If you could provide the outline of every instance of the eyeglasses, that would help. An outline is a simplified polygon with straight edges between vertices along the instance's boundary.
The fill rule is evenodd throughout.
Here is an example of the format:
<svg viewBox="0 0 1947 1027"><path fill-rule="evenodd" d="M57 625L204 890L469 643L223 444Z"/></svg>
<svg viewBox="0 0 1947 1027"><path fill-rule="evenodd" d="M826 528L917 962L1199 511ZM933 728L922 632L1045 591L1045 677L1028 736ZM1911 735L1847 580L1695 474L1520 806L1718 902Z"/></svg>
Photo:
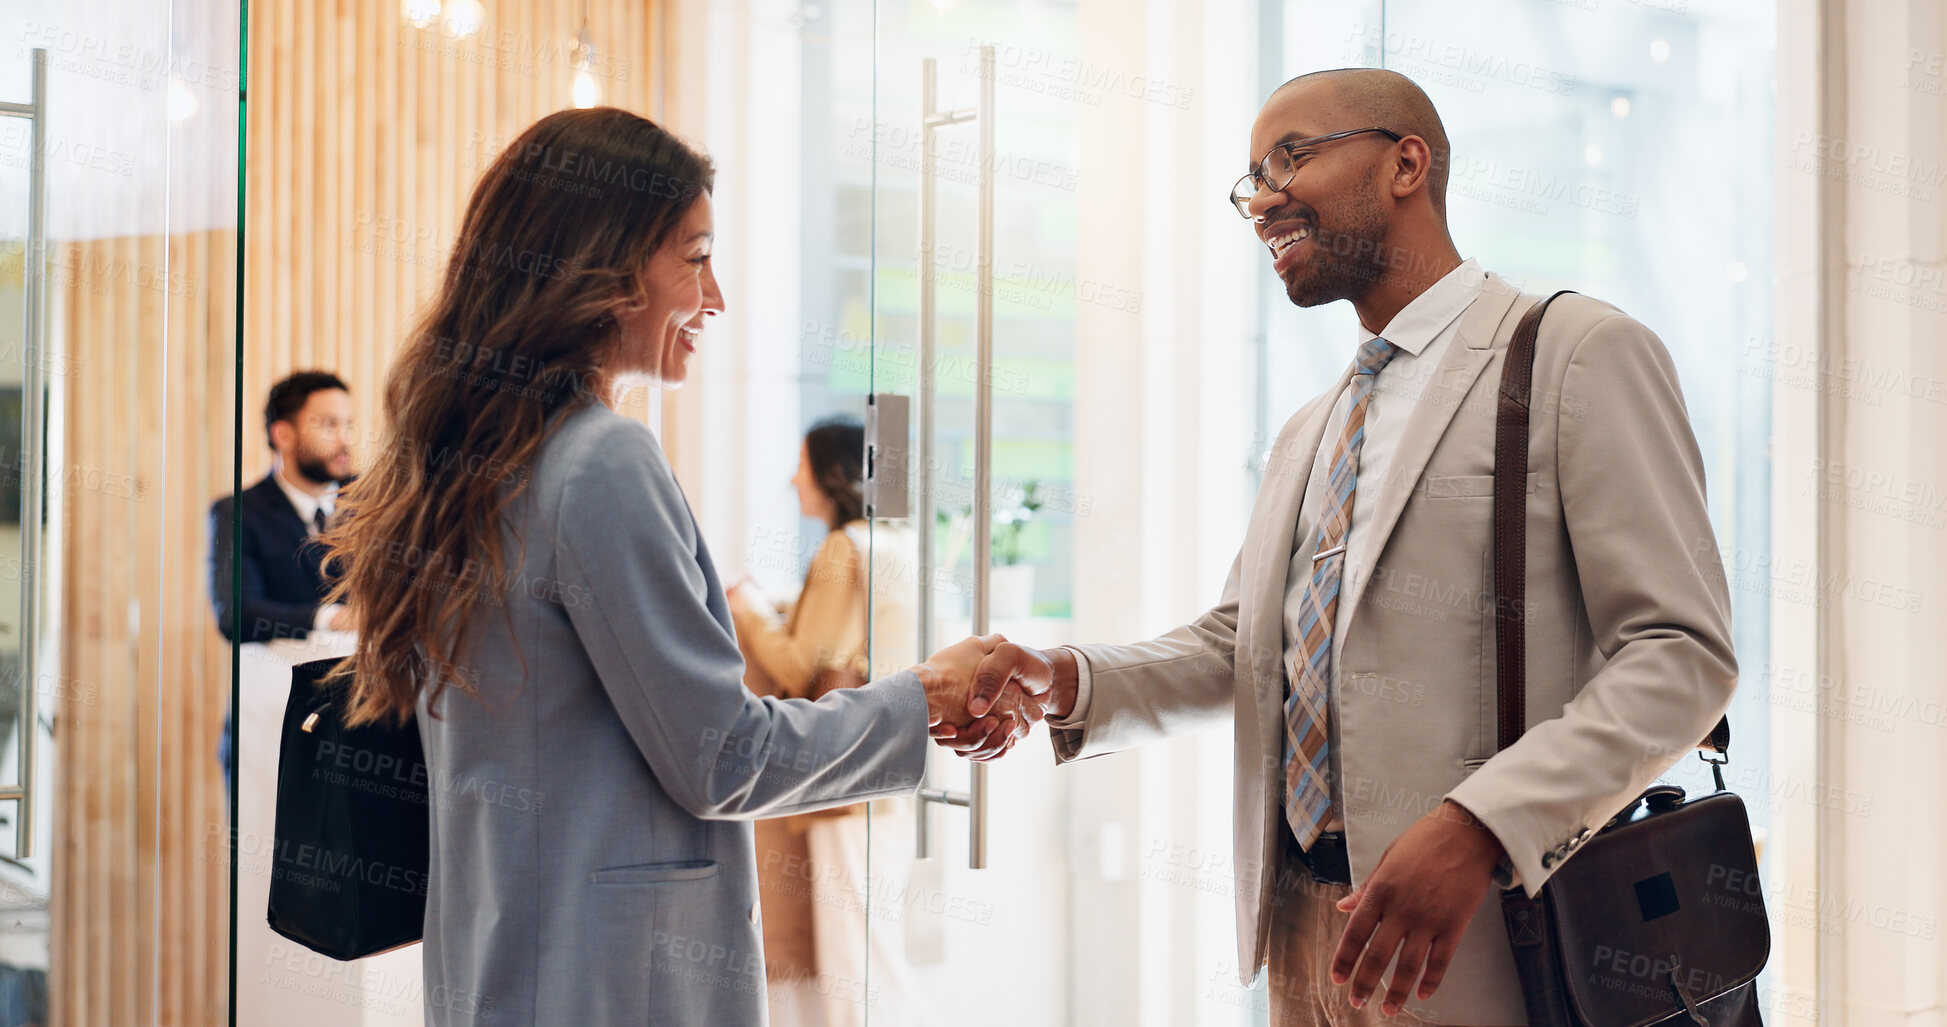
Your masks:
<svg viewBox="0 0 1947 1027"><path fill-rule="evenodd" d="M1387 129L1374 127L1336 132L1277 144L1270 149L1252 172L1240 178L1231 190L1230 201L1243 218L1253 219L1248 206L1260 189L1278 193L1288 186L1296 172L1295 151L1366 133L1380 133L1396 143L1404 137Z"/></svg>

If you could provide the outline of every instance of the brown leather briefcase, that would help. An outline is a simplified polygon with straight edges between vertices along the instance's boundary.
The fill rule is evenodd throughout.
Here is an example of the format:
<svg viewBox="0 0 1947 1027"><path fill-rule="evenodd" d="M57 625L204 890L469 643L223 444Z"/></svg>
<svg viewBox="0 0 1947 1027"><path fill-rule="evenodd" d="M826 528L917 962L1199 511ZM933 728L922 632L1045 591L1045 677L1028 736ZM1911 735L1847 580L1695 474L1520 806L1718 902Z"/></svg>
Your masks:
<svg viewBox="0 0 1947 1027"><path fill-rule="evenodd" d="M1762 1024L1754 981L1768 959L1770 939L1753 840L1743 801L1724 789L1721 766L1728 758L1729 724L1723 720L1698 747L1711 753L1717 792L1690 800L1678 785L1657 784L1561 858L1565 860L1532 899L1519 887L1503 892L1503 912L1532 1027L1644 1027L1655 1024L1752 1027ZM1494 556L1499 748L1505 749L1525 731L1525 512L1532 360L1540 321L1554 294L1525 312L1510 346L1500 385L1495 449Z"/></svg>

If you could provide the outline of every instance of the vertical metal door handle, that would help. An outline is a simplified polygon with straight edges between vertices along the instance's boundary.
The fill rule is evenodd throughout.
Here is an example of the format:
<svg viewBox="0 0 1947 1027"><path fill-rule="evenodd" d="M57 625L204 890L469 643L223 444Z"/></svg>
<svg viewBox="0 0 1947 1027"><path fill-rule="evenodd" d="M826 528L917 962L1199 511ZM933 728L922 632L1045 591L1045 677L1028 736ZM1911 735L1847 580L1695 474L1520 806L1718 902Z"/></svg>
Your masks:
<svg viewBox="0 0 1947 1027"><path fill-rule="evenodd" d="M980 48L980 93L978 109L978 238L976 280L976 365L974 521L975 586L972 629L975 635L987 635L990 625L992 493L992 425L994 205L994 110L995 48L989 44ZM970 775L969 867L979 869L987 866L988 770L984 763L974 763Z"/></svg>
<svg viewBox="0 0 1947 1027"><path fill-rule="evenodd" d="M922 64L919 204L919 420L917 514L919 521L919 632L922 653L932 653L934 567L933 558L935 503L932 481L936 355L935 306L935 135L938 129L973 121L979 134L975 337L976 341L975 456L973 497L974 555L973 631L977 636L987 634L989 622L991 520L994 161L993 157L995 49L990 44L979 48L979 100L976 109L937 110L937 61L928 57ZM922 787L915 845L920 858L931 858L928 806L937 803L969 806L969 867L977 869L987 866L987 767L977 763L972 766L970 790L965 796Z"/></svg>

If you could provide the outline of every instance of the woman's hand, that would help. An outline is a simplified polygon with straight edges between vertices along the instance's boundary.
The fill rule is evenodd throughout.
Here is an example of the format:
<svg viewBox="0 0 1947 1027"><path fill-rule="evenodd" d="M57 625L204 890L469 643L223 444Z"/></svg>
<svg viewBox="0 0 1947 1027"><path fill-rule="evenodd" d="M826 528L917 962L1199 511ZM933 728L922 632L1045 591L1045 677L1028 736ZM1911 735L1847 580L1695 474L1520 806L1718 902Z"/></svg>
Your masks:
<svg viewBox="0 0 1947 1027"><path fill-rule="evenodd" d="M745 572L726 589L726 599L732 608L755 612L774 612L774 608L762 594L751 577Z"/></svg>
<svg viewBox="0 0 1947 1027"><path fill-rule="evenodd" d="M984 657L1003 641L1002 635L994 634L986 636L971 636L937 652L913 669L924 685L928 704L928 726L944 723L963 724L973 719L966 710L967 700L971 697L973 675Z"/></svg>

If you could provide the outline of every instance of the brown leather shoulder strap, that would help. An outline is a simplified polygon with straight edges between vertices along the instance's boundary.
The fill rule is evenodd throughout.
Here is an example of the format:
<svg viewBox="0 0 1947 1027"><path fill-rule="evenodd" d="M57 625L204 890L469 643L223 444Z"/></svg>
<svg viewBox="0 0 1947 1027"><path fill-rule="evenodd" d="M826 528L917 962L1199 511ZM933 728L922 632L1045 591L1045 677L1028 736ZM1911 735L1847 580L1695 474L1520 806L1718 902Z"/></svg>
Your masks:
<svg viewBox="0 0 1947 1027"><path fill-rule="evenodd" d="M1497 751L1508 747L1525 732L1525 608L1526 484L1530 430L1529 412L1535 347L1540 321L1558 292L1531 306L1520 319L1504 360L1497 401L1493 495L1494 603L1498 705Z"/></svg>
<svg viewBox="0 0 1947 1027"><path fill-rule="evenodd" d="M1493 494L1494 604L1498 713L1497 751L1507 748L1525 732L1525 632L1526 480L1528 460L1533 363L1539 326L1549 304L1556 298L1573 290L1561 290L1532 305L1519 320L1504 363L1497 400ZM1730 729L1725 717L1698 746L1727 756Z"/></svg>

